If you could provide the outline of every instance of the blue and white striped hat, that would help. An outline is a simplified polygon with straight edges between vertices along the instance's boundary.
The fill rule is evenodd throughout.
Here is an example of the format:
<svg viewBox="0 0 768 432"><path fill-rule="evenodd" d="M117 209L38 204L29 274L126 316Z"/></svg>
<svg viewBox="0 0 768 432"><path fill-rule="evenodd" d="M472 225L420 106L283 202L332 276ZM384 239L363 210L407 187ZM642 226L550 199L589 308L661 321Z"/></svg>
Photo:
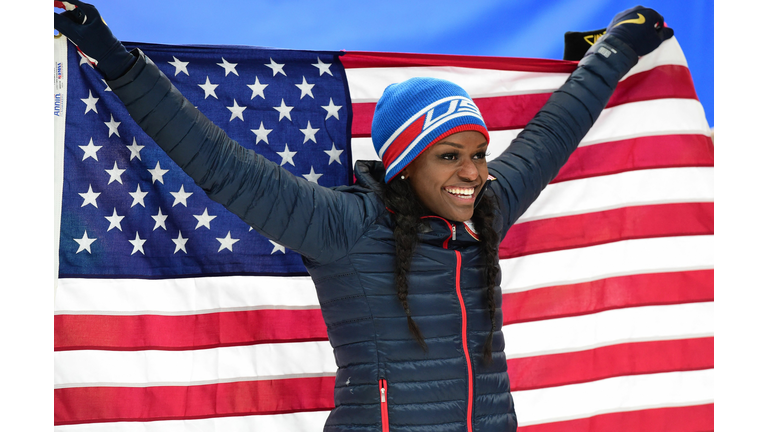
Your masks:
<svg viewBox="0 0 768 432"><path fill-rule="evenodd" d="M388 182L431 145L454 133L471 130L480 132L489 140L487 128L479 110L466 91L459 86L446 80L431 78L412 78L404 82L388 86L376 106L372 122L371 134L374 147L386 168L385 182Z"/></svg>

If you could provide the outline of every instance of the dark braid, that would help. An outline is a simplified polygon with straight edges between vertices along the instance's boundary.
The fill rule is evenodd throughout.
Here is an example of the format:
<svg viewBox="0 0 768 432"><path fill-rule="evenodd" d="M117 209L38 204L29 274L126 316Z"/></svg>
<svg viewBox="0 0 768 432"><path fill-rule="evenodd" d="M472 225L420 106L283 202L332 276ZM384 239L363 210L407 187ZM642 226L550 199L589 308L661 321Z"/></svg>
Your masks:
<svg viewBox="0 0 768 432"><path fill-rule="evenodd" d="M423 350L427 352L427 346L423 336L418 326L412 318L407 299L408 291L408 275L413 254L418 243L418 229L421 223L420 217L425 213L421 203L416 199L409 182L396 177L386 185L384 195L385 204L393 213L395 221L394 233L395 243L395 278L398 296L406 314L410 331Z"/></svg>
<svg viewBox="0 0 768 432"><path fill-rule="evenodd" d="M499 237L496 231L493 227L497 208L494 199L487 195L483 196L475 210L472 220L475 227L482 241L486 264L486 289L487 301L490 313L491 329L486 339L483 350L483 356L486 362L490 362L492 353L492 344L494 331L496 330L495 324L496 304L494 292L495 292L496 280L500 271L498 263L498 255Z"/></svg>
<svg viewBox="0 0 768 432"><path fill-rule="evenodd" d="M392 211L395 222L394 234L395 244L395 279L399 299L406 313L410 331L423 350L427 351L427 345L419 328L412 318L407 299L408 291L408 275L413 254L418 243L418 228L422 222L421 217L427 213L414 194L409 182L397 177L385 185L383 197L386 206ZM482 197L475 210L472 220L482 242L486 265L487 300L491 322L491 329L484 345L483 354L485 361L491 360L493 334L496 329L495 322L496 304L494 294L496 280L500 270L497 259L499 239L498 233L493 229L497 206L494 200L487 195Z"/></svg>

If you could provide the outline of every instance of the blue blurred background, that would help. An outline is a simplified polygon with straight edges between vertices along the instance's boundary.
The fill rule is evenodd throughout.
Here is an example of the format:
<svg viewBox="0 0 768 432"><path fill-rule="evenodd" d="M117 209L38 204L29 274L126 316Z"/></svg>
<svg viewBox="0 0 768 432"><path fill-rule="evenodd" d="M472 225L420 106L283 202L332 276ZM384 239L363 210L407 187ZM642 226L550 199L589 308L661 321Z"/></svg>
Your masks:
<svg viewBox="0 0 768 432"><path fill-rule="evenodd" d="M616 13L637 5L638 0L529 0L419 1L413 0L365 1L334 0L256 1L231 0L209 1L161 1L137 0L122 2L92 0L116 36L123 41L174 44L245 45L293 49L382 51L499 56L560 59L563 55L563 34L567 31L585 31L605 28ZM710 126L714 128L714 0L695 1L643 1L643 5L658 10L673 29L686 57Z"/></svg>

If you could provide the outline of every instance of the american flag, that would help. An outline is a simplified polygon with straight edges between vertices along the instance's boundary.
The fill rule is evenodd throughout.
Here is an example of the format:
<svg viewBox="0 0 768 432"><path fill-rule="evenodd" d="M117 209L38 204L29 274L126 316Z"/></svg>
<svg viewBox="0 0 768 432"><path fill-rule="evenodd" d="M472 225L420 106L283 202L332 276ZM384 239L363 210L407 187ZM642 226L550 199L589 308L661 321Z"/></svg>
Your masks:
<svg viewBox="0 0 768 432"><path fill-rule="evenodd" d="M320 430L333 403L335 364L312 284L297 254L264 238L210 199L136 126L101 77L64 38L56 38L55 113L60 225L58 275L55 299L54 424L59 431ZM673 39L643 59L624 78L608 106L559 175L507 235L500 249L505 337L510 379L521 431L706 430L714 428L713 141L679 44ZM141 48L193 104L236 140L307 180L330 186L350 183L354 160L377 159L370 140L370 123L375 104L386 85L416 76L444 77L464 87L476 101L491 131L490 158L497 156L576 67L573 61L391 53L295 51L226 46L204 47L132 44Z"/></svg>

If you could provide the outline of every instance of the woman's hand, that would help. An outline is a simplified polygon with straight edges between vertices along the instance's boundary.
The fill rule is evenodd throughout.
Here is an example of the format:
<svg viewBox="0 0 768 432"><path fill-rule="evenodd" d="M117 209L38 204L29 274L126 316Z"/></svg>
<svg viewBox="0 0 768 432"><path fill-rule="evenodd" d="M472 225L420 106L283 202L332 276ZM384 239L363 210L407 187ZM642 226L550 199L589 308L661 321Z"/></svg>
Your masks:
<svg viewBox="0 0 768 432"><path fill-rule="evenodd" d="M653 9L638 6L621 12L615 16L605 32L619 39L631 47L638 56L643 56L653 51L664 41L672 37L674 33L672 29L665 26L663 17Z"/></svg>
<svg viewBox="0 0 768 432"><path fill-rule="evenodd" d="M126 50L120 41L116 39L101 17L98 11L93 5L76 0L61 1L69 9L59 14L54 13L54 27L76 45L82 53L95 60L97 68L104 73L107 79L113 80L123 75L135 62L136 58Z"/></svg>

